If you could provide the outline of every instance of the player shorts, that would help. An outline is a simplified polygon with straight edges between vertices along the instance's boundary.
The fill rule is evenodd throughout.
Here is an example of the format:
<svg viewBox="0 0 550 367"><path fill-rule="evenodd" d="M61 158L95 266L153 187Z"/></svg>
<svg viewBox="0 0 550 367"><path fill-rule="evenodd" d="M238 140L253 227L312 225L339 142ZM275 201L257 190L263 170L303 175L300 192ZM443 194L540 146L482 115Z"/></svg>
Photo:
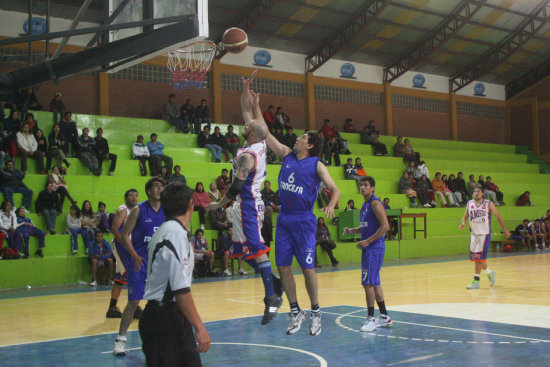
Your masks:
<svg viewBox="0 0 550 367"><path fill-rule="evenodd" d="M232 258L244 257L247 260L254 259L269 252L270 248L265 246L265 243L261 233L262 224L264 216L264 207L263 202L253 201L243 201L241 202L235 202L232 208L233 220L233 227L232 246L230 252Z"/></svg>
<svg viewBox="0 0 550 367"><path fill-rule="evenodd" d="M128 301L138 301L142 299L144 294L146 281L147 277L147 260L145 260L141 267L139 271L135 271L133 260L129 254L125 251L119 250L119 255L126 270L127 281L128 287ZM146 256L141 256L146 259Z"/></svg>
<svg viewBox="0 0 550 367"><path fill-rule="evenodd" d="M115 259L115 271L114 282L119 284L124 285L128 284L127 280L127 276L125 268L119 255L118 256L117 244L114 240L112 243L112 247L113 255Z"/></svg>
<svg viewBox="0 0 550 367"><path fill-rule="evenodd" d="M374 248L370 249L366 248L362 250L362 285L380 286L380 272L384 257L385 253L385 249L381 248Z"/></svg>
<svg viewBox="0 0 550 367"><path fill-rule="evenodd" d="M480 262L486 262L490 240L490 234L486 235L481 235L471 234L470 249L470 260Z"/></svg>
<svg viewBox="0 0 550 367"><path fill-rule="evenodd" d="M316 237L317 218L311 211L288 214L280 214L277 218L275 244L276 266L291 266L294 255L302 269L314 269Z"/></svg>

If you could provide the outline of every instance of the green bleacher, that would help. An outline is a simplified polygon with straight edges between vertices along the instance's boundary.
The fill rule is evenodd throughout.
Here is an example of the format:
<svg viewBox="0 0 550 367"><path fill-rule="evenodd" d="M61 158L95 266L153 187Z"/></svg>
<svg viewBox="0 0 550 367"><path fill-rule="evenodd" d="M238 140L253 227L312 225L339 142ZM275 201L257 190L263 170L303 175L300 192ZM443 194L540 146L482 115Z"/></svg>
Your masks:
<svg viewBox="0 0 550 367"><path fill-rule="evenodd" d="M114 212L123 201L123 194L129 187L138 189L141 200L145 200L144 185L149 177L141 177L137 161L131 159L131 145L140 133L147 142L152 131L158 134L158 140L166 145L165 153L173 158L175 165L180 165L190 187L201 181L206 186L220 175L222 168L230 168L230 163L213 163L209 150L198 148L196 135L176 133L168 123L158 120L72 114L80 130L88 126L93 137L98 126L103 128L112 152L119 156L114 176L107 176L109 161L104 162L104 176L96 177L75 158L68 158L71 164L66 179L70 193L80 205L86 199L91 201L95 212L99 200L106 203L108 212ZM527 150L510 145L489 144L454 141L410 138L412 146L426 162L432 176L439 171L445 174L463 172L466 180L469 174L491 176L504 194L505 207L498 207L509 229L513 229L523 219L540 217L550 206L550 194L547 189L550 179L550 175L538 173L543 170L538 162L530 158ZM428 224L427 238L413 239L412 220L402 223L403 237L400 241L387 241L386 259L428 257L467 254L469 233L458 229L464 208L408 208L408 198L397 193L398 181L406 167L400 158L373 156L370 146L360 144L359 134L341 134L348 140L352 158L360 157L367 172L377 180L376 192L377 196L390 198L392 208L403 208L403 213L426 213ZM65 232L65 219L70 205L66 200L63 214L57 218L56 235L46 235L45 258L33 257L38 242L31 237L29 259L0 261L0 288L71 283L90 280L91 272L81 244L78 255L71 255L70 238ZM355 181L345 180L343 167L329 167L329 171L340 189L341 193L339 213L351 198L359 208L363 199L359 193ZM360 253L351 242L338 241L334 254L341 263L359 263ZM36 167L34 160L29 159L29 172L24 181L36 196L44 187L47 176L34 174ZM52 113L39 111L34 113L40 127L48 136L53 123ZM536 207L514 207L516 198L526 190L531 191L531 199ZM267 179L271 181L273 190L277 190L278 165L269 165ZM380 140L387 145L390 155L397 137L383 136ZM32 212L29 216L40 228L46 227L43 219ZM211 230L207 221L205 236L210 241L217 236L217 231ZM318 255L321 265L329 265L330 261L325 253L319 249ZM494 239L502 238L500 227L493 221ZM198 214L194 214L191 224L192 229L199 228ZM337 226L329 226L333 239L339 239ZM20 205L22 195L14 194L15 206ZM222 133L226 133L227 125L212 125L221 127ZM240 134L242 126L234 126L235 133ZM323 215L315 205L315 215ZM348 156L343 155L341 159L343 164ZM17 159L16 168L21 166Z"/></svg>

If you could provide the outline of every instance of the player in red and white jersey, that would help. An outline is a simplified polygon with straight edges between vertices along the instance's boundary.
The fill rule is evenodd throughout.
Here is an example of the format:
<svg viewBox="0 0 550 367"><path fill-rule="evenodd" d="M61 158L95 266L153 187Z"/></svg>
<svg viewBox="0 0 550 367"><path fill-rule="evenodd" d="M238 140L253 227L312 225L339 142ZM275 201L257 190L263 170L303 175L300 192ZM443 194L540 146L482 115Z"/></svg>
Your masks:
<svg viewBox="0 0 550 367"><path fill-rule="evenodd" d="M510 234L495 206L491 201L484 199L484 195L483 190L479 187L475 187L473 194L473 199L468 202L465 213L459 228L463 230L468 219L471 233L470 250L470 260L475 262L475 273L473 281L465 288L470 289L479 289L480 272L483 268L486 272L492 287L495 282L495 271L490 270L486 262L491 233L491 217L494 214L504 232L505 237L509 238Z"/></svg>

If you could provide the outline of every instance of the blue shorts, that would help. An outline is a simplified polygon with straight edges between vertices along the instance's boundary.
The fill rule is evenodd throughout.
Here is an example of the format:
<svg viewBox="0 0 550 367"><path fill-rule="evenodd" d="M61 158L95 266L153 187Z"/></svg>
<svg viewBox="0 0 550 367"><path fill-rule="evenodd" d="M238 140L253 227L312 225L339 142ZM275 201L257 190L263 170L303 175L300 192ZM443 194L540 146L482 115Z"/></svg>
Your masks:
<svg viewBox="0 0 550 367"><path fill-rule="evenodd" d="M264 213L263 202L253 201L244 201L240 202L235 202L232 208L233 218L233 228L232 245L230 252L232 258L243 257L247 260L254 259L269 252L270 248L265 246L265 242L261 234L261 229Z"/></svg>
<svg viewBox="0 0 550 367"><path fill-rule="evenodd" d="M362 285L380 286L380 272L384 257L385 249L367 249L362 249Z"/></svg>
<svg viewBox="0 0 550 367"><path fill-rule="evenodd" d="M301 212L303 213L284 214L280 214L277 219L275 243L276 266L291 266L293 256L295 256L299 264L302 269L313 269L315 256L316 234L317 218L312 212Z"/></svg>
<svg viewBox="0 0 550 367"><path fill-rule="evenodd" d="M139 271L135 271L133 259L125 252L119 251L119 256L123 263L126 270L126 274L128 287L128 301L137 301L142 300L144 295L145 287L147 276L147 260L145 255L145 260Z"/></svg>

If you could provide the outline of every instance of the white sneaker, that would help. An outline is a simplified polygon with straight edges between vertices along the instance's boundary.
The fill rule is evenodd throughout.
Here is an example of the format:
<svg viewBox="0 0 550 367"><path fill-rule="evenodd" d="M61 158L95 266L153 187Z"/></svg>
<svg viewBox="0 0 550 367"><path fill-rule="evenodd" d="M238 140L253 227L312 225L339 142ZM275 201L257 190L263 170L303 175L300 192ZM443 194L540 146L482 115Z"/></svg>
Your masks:
<svg viewBox="0 0 550 367"><path fill-rule="evenodd" d="M392 325L394 323L388 315L382 316L384 315L380 315L376 320L376 327L388 327Z"/></svg>
<svg viewBox="0 0 550 367"><path fill-rule="evenodd" d="M361 328L360 329L361 332L371 332L375 330L376 330L377 326L376 324L376 320L374 317L368 316L365 322Z"/></svg>
<svg viewBox="0 0 550 367"><path fill-rule="evenodd" d="M315 336L319 335L322 331L321 326L321 321L322 317L321 312L319 312L315 313L311 312L310 317L310 324L309 329L310 335Z"/></svg>
<svg viewBox="0 0 550 367"><path fill-rule="evenodd" d="M428 203L427 203L423 205L425 208L429 208L432 206Z"/></svg>
<svg viewBox="0 0 550 367"><path fill-rule="evenodd" d="M97 286L97 282L98 281L94 280L88 284L90 285L88 286L93 286L91 287L96 286Z"/></svg>
<svg viewBox="0 0 550 367"><path fill-rule="evenodd" d="M117 336L115 340L113 355L118 356L124 356L127 354L126 343L126 337L118 336Z"/></svg>
<svg viewBox="0 0 550 367"><path fill-rule="evenodd" d="M203 224L201 224L200 227L201 230L205 230L205 225Z"/></svg>
<svg viewBox="0 0 550 367"><path fill-rule="evenodd" d="M291 313L289 313L289 325L286 331L286 335L291 335L295 333L300 330L301 326L301 325L305 320L307 316L307 312L305 310L301 310L298 314L294 315Z"/></svg>
<svg viewBox="0 0 550 367"><path fill-rule="evenodd" d="M230 272L228 269L225 269L223 273L225 276L232 276L231 270Z"/></svg>
<svg viewBox="0 0 550 367"><path fill-rule="evenodd" d="M487 274L488 278L490 282L490 286L494 286L494 285L496 281L496 273L493 269L490 274Z"/></svg>
<svg viewBox="0 0 550 367"><path fill-rule="evenodd" d="M77 250L73 249L72 252L73 255L77 254Z"/></svg>
<svg viewBox="0 0 550 367"><path fill-rule="evenodd" d="M240 275L246 275L249 273L246 271L242 268L240 268L238 272Z"/></svg>

